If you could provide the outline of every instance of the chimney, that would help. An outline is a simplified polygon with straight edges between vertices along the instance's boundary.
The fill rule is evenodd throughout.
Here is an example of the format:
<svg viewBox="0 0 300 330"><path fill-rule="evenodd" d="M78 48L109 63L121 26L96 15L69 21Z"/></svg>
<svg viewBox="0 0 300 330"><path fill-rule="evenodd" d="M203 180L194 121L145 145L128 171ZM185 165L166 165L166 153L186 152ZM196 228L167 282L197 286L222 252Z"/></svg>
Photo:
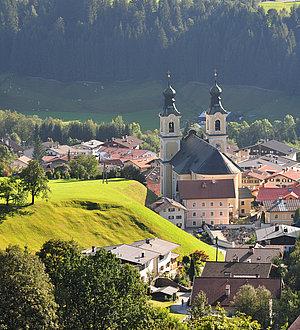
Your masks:
<svg viewBox="0 0 300 330"><path fill-rule="evenodd" d="M287 233L288 231L287 227L284 227L283 230L284 233Z"/></svg>
<svg viewBox="0 0 300 330"><path fill-rule="evenodd" d="M96 247L94 246L92 246L92 253L96 252Z"/></svg>
<svg viewBox="0 0 300 330"><path fill-rule="evenodd" d="M225 289L225 294L228 298L230 295L230 284L226 284Z"/></svg>
<svg viewBox="0 0 300 330"><path fill-rule="evenodd" d="M141 257L142 258L146 257L145 256L144 250L143 252L142 250Z"/></svg>

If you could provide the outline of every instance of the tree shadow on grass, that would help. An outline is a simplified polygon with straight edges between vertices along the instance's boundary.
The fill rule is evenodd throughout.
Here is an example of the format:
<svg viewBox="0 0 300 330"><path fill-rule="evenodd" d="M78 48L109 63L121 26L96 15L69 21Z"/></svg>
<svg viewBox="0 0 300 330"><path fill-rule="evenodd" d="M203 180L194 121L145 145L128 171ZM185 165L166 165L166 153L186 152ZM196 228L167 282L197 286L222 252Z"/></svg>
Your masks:
<svg viewBox="0 0 300 330"><path fill-rule="evenodd" d="M7 206L4 204L0 204L0 223L7 219L8 216L21 215L29 215L33 213L33 212L26 209L27 205L23 206L13 206L11 205Z"/></svg>

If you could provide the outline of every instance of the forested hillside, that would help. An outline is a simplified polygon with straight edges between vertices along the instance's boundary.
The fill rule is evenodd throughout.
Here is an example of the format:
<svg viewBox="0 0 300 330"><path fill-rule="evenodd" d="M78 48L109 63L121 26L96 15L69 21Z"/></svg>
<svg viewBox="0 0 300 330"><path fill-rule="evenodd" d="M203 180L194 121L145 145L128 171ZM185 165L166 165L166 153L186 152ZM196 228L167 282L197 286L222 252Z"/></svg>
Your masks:
<svg viewBox="0 0 300 330"><path fill-rule="evenodd" d="M299 37L299 9L292 11L291 16L281 16L275 10L267 14L254 2L206 0L136 0L130 1L120 0L0 0L0 71L65 80L78 80L111 81L133 79L161 79L167 69L172 71L176 79L186 81L208 81L215 66L221 71L223 83L229 83L258 85L263 87L285 89L292 93L296 92L299 85L300 59Z"/></svg>

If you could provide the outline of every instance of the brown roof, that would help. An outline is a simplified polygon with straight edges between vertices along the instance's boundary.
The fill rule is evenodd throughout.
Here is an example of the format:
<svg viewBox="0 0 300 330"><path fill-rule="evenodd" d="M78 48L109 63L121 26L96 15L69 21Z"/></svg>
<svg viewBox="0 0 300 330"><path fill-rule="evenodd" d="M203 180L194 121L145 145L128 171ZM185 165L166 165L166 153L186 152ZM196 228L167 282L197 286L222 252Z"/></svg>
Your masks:
<svg viewBox="0 0 300 330"><path fill-rule="evenodd" d="M162 198L156 201L150 205L150 208L154 211L158 213L162 211L162 210L170 207L174 207L180 209L186 210L186 209L183 205L176 201L172 199L170 199L166 197L162 197Z"/></svg>
<svg viewBox="0 0 300 330"><path fill-rule="evenodd" d="M281 279L275 279L257 278L253 279L239 278L226 278L198 277L194 279L191 299L192 303L201 290L206 294L208 300L208 304L215 306L219 302L223 307L230 306L233 299L236 294L242 286L248 284L256 288L260 286L263 286L271 292L273 298L280 298L281 292ZM226 287L227 289L228 295L226 295Z"/></svg>
<svg viewBox="0 0 300 330"><path fill-rule="evenodd" d="M282 255L282 250L279 248L268 247L262 248L254 248L250 246L251 247L245 248L230 248L226 249L226 256L225 261L228 262L238 261L239 262L246 262L247 260L251 260L251 262L262 263L270 263L276 257L281 257Z"/></svg>
<svg viewBox="0 0 300 330"><path fill-rule="evenodd" d="M289 330L299 330L300 328L300 316L298 316L296 320L292 323L288 329Z"/></svg>
<svg viewBox="0 0 300 330"><path fill-rule="evenodd" d="M237 262L210 262L206 262L206 263L202 273L202 277L226 277L241 278L239 277L248 278L269 278L270 273L272 265L271 263Z"/></svg>
<svg viewBox="0 0 300 330"><path fill-rule="evenodd" d="M143 141L134 136L125 136L121 138L113 138L112 140L113 144L117 144L123 147L131 149L131 148L135 148L139 146L139 145L143 143Z"/></svg>
<svg viewBox="0 0 300 330"><path fill-rule="evenodd" d="M231 179L226 179L222 180L186 180L178 181L178 186L179 194L181 199L210 199L231 198L235 198L235 194L234 181Z"/></svg>

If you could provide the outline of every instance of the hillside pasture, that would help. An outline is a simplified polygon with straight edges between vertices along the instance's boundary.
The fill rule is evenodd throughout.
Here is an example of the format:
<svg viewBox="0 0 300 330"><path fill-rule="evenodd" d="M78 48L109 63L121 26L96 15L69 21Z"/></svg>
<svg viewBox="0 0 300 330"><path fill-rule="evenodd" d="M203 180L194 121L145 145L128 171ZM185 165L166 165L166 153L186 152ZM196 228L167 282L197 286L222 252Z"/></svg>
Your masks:
<svg viewBox="0 0 300 330"><path fill-rule="evenodd" d="M82 248L93 246L104 246L131 242L149 237L158 237L181 244L177 252L184 256L196 250L205 250L212 260L215 256L215 249L178 228L149 209L145 205L148 193L146 188L136 181L112 180L107 184L97 180L89 181L57 180L50 182L51 193L48 201L38 200L35 205L24 208L21 213L10 215L0 223L0 248L4 248L10 244L17 244L21 246L26 246L33 251L38 250L44 242L52 238L77 241Z"/></svg>
<svg viewBox="0 0 300 330"><path fill-rule="evenodd" d="M267 12L268 10L273 9L279 12L284 10L287 14L291 12L292 7L300 5L300 1L264 1L266 2L262 2L258 5L261 7Z"/></svg>

